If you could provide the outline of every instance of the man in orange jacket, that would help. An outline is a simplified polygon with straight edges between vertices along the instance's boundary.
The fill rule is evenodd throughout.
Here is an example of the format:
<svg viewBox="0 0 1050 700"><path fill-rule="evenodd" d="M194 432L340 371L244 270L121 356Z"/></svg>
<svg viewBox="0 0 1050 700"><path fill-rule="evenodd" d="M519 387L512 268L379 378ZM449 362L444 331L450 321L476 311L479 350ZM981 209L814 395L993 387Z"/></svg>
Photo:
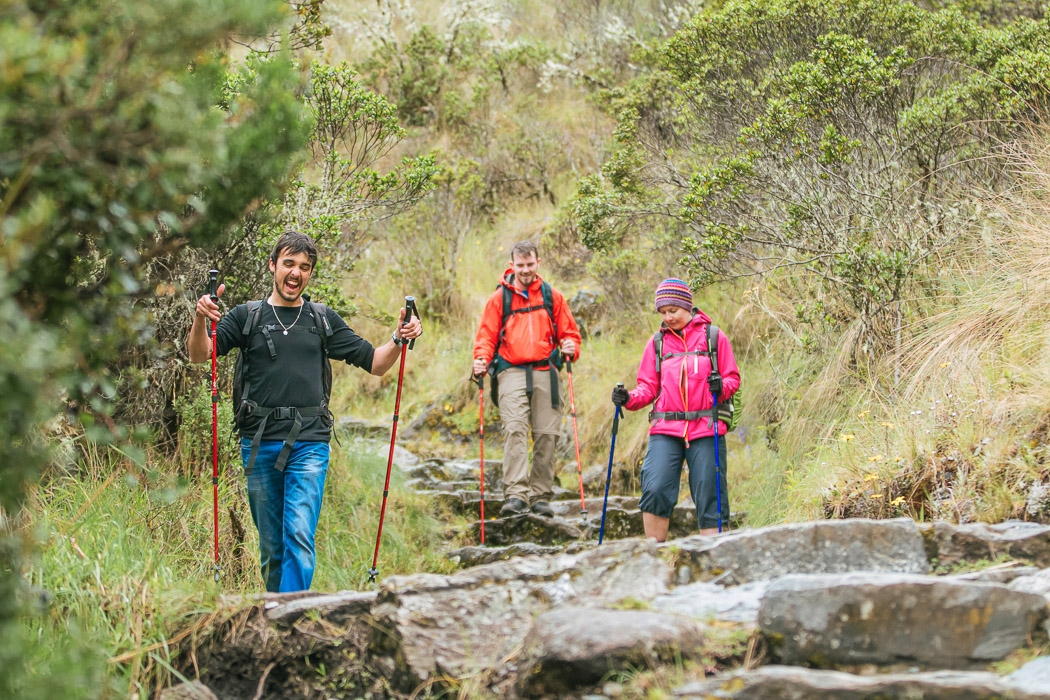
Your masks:
<svg viewBox="0 0 1050 700"><path fill-rule="evenodd" d="M565 359L576 362L581 342L579 330L563 295L538 276L539 259L535 243L525 241L513 245L509 268L504 272L498 288L487 300L474 344L473 374L478 377L488 370L496 387L504 433L504 503L500 516L514 515L528 511L547 517L553 517L549 502L553 495L554 457L556 441L561 429L558 369ZM531 473L528 462L528 431L531 426L534 446Z"/></svg>

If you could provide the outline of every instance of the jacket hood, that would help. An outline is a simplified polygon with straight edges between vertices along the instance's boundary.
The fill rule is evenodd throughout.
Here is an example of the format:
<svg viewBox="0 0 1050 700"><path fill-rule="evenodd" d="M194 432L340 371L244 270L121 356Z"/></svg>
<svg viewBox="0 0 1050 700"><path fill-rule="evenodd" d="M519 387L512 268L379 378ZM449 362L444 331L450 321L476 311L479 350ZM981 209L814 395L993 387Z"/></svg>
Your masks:
<svg viewBox="0 0 1050 700"><path fill-rule="evenodd" d="M693 316L684 328L691 328L695 326L710 324L712 323L711 319L702 311L700 311L697 307L693 307ZM661 322L661 329L667 331L667 327Z"/></svg>
<svg viewBox="0 0 1050 700"><path fill-rule="evenodd" d="M512 267L507 267L500 279L499 284L514 289L512 280L513 278L514 272ZM542 283L542 278L538 273L532 283L530 284L529 289L538 288Z"/></svg>

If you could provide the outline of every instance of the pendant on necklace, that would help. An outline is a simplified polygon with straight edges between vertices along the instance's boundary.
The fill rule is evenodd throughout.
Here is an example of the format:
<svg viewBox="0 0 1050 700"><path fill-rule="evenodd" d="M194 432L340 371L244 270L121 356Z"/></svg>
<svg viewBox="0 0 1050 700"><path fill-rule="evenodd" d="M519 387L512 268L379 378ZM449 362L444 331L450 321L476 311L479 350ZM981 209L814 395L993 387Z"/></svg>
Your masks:
<svg viewBox="0 0 1050 700"><path fill-rule="evenodd" d="M287 336L289 331L285 330L283 331L283 335Z"/></svg>

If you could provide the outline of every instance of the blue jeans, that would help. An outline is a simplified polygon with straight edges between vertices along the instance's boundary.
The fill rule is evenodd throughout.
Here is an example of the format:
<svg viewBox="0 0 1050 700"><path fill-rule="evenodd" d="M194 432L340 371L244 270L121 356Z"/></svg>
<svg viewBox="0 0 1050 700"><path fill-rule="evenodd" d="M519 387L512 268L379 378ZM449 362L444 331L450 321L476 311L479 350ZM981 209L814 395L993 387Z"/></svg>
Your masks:
<svg viewBox="0 0 1050 700"><path fill-rule="evenodd" d="M295 442L283 473L274 468L284 442L276 440L263 440L252 471L247 478L248 498L252 517L259 534L261 569L267 592L290 592L310 589L315 566L315 538L329 461L330 445L326 442ZM242 466L246 466L251 450L251 439L241 439Z"/></svg>

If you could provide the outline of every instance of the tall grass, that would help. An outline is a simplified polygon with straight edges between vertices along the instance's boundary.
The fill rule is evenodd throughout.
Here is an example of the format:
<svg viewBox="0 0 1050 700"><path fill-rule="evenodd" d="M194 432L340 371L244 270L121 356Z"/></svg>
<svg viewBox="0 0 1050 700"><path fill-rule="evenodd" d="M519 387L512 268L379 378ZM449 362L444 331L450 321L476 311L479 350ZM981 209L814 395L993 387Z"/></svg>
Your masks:
<svg viewBox="0 0 1050 700"><path fill-rule="evenodd" d="M106 693L144 698L168 678L174 644L247 595L261 591L256 534L247 509L240 465L223 472L220 484L221 524L220 557L223 575L218 585L213 581L212 504L209 469L200 464L189 481L170 476L168 469L148 473L114 451L89 450L78 474L54 477L36 491L25 527L42 545L24 575L29 583L51 592L56 601L44 614L25 620L26 632L40 642L31 673L41 676L64 654L64 638L73 633L88 640L90 647L110 662ZM365 589L374 546L386 469L385 451L379 443L344 439L345 446L334 445L317 543L318 560L314 586L316 590ZM445 526L457 523L436 521L423 497L404 491L402 472L394 468L378 566L381 576L425 571L448 572L452 565L442 557ZM243 538L237 534L234 518L244 526Z"/></svg>

